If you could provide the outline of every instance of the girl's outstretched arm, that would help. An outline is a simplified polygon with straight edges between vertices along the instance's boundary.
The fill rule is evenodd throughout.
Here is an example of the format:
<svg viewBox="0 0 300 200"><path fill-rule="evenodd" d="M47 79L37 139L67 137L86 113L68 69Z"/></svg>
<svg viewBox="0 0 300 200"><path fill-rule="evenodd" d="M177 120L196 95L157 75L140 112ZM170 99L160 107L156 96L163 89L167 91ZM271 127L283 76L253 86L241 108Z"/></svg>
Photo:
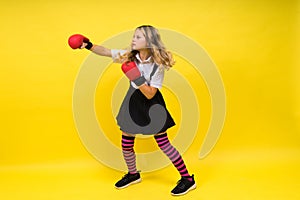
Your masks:
<svg viewBox="0 0 300 200"><path fill-rule="evenodd" d="M111 50L105 47L98 45L93 44L93 45L90 50L94 53L98 55L103 56L112 57ZM83 43L83 46L82 44L81 48L85 48L87 45L87 43Z"/></svg>

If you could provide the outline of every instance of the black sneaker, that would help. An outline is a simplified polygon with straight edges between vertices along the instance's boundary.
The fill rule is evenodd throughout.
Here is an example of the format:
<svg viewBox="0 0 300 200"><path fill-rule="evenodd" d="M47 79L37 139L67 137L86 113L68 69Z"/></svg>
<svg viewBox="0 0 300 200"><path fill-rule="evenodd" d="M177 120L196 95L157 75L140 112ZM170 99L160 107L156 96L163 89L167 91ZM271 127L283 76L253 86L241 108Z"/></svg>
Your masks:
<svg viewBox="0 0 300 200"><path fill-rule="evenodd" d="M141 182L140 173L131 174L129 173L125 175L124 175L121 180L118 181L115 185L116 188L118 189L122 189L128 187L129 185Z"/></svg>
<svg viewBox="0 0 300 200"><path fill-rule="evenodd" d="M183 195L196 188L196 184L194 180L194 175L193 175L188 178L192 178L192 181L189 181L186 177L182 177L181 180L180 179L177 183L177 185L171 192L171 194L175 196Z"/></svg>

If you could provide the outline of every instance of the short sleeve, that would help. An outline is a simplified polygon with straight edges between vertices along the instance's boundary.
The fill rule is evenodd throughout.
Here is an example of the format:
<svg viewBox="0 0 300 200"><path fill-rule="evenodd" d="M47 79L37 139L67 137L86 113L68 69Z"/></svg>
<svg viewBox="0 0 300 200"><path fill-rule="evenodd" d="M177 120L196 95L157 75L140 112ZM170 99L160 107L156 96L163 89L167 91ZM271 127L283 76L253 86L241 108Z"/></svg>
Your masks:
<svg viewBox="0 0 300 200"><path fill-rule="evenodd" d="M113 61L113 62L117 63L121 63L122 62L120 56L124 55L127 51L125 50L115 49L111 49L111 53Z"/></svg>
<svg viewBox="0 0 300 200"><path fill-rule="evenodd" d="M154 87L159 89L162 88L164 77L164 69L157 68L156 72L155 72L150 81L150 86Z"/></svg>

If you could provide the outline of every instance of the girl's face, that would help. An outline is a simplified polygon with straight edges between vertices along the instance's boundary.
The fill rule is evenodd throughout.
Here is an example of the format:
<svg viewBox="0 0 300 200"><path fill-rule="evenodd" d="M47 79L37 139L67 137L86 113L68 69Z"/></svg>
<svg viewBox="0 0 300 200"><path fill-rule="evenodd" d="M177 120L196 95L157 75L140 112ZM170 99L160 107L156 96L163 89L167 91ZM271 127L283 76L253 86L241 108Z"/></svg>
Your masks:
<svg viewBox="0 0 300 200"><path fill-rule="evenodd" d="M132 42L131 46L133 50L138 50L145 49L147 46L146 38L145 37L141 30L137 29L134 34L133 39L132 37Z"/></svg>

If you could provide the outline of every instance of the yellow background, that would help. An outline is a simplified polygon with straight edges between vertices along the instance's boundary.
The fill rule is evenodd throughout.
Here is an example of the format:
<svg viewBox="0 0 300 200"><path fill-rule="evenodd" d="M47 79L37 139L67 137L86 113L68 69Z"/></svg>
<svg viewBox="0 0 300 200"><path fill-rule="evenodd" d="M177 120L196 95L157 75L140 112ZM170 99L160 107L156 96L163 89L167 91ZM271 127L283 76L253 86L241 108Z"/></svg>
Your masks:
<svg viewBox="0 0 300 200"><path fill-rule="evenodd" d="M282 1L278 0L252 1L198 1L194 0L182 1L167 0L139 1L57 1L19 1L1 1L0 11L1 39L0 103L1 117L0 156L0 199L142 199L171 199L169 192L175 185L178 178L176 170L171 166L156 172L144 174L142 183L121 191L114 190L113 184L123 174L103 166L93 159L81 144L73 121L72 106L72 95L74 83L81 64L88 55L89 51L73 51L67 45L67 38L74 33L81 33L88 36L93 42L100 43L121 32L131 30L142 24L150 24L160 28L172 29L190 37L205 48L220 70L226 90L227 100L227 117L221 137L211 154L203 160L197 159L203 137L198 136L184 156L190 172L195 173L198 189L179 199L299 199L300 159L300 109L299 52L300 2L295 0Z"/></svg>

